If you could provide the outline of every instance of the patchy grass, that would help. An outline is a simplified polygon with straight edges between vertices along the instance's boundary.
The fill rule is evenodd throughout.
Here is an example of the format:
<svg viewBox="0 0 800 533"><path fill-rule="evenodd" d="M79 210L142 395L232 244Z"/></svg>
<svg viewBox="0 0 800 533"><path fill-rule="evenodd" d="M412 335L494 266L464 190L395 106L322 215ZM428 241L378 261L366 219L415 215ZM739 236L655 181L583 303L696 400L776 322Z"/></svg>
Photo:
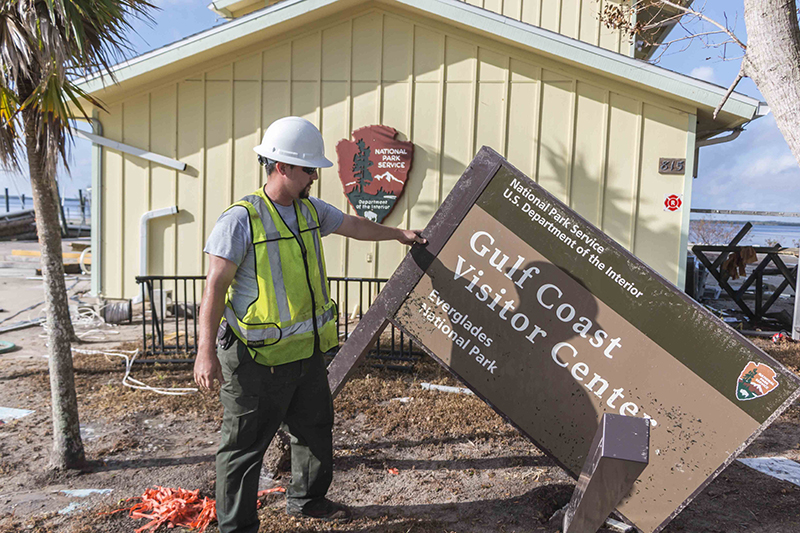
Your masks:
<svg viewBox="0 0 800 533"><path fill-rule="evenodd" d="M796 374L800 374L800 342L795 342L789 339L784 340L776 344L767 338L749 338L755 345L770 355Z"/></svg>

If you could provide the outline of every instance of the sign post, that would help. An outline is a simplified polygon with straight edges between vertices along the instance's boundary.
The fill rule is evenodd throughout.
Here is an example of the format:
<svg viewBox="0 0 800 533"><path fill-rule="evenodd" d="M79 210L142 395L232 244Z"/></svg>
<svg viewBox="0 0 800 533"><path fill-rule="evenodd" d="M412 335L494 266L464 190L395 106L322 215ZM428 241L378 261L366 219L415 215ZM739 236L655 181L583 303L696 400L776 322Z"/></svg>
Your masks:
<svg viewBox="0 0 800 533"><path fill-rule="evenodd" d="M649 423L645 419L605 413L593 441L588 458L579 477L576 488L566 511L563 522L563 533L576 533L595 532L600 528L623 497L629 493L632 486L649 462Z"/></svg>
<svg viewBox="0 0 800 533"><path fill-rule="evenodd" d="M576 479L586 463L597 430L605 413L641 418L650 425L650 462L616 508L624 518L646 533L660 531L800 394L800 380L519 171L491 149L482 148L424 231L428 246L414 245L329 367L330 388L336 394L384 327L391 321Z"/></svg>

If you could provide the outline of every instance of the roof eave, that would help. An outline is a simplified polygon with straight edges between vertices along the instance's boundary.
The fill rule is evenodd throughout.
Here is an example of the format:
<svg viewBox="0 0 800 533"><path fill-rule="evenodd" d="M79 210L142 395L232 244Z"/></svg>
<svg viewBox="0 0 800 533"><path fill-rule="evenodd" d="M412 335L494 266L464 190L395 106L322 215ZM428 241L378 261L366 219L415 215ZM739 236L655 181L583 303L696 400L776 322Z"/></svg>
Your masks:
<svg viewBox="0 0 800 533"><path fill-rule="evenodd" d="M727 92L724 88L613 52L455 0L377 0L382 3L402 6L427 16L484 33L517 46L521 46L606 76L621 78L629 83L682 100L703 110L714 109ZM254 37L305 15L319 17L326 8L338 10L367 1L365 0L286 0L128 61L113 68L118 84L143 76L157 77L156 71L177 62L184 62L186 67L191 66L190 59L214 50L220 53L249 41L255 42ZM760 101L734 92L723 107L723 115L733 122L747 122L756 117ZM105 85L100 75L80 81L82 89L91 94L104 89Z"/></svg>
<svg viewBox="0 0 800 533"><path fill-rule="evenodd" d="M383 2L401 4L457 24L464 24L491 33L497 38L537 50L542 53L595 71L601 74L622 78L628 82L654 91L676 97L699 107L713 110L727 92L725 88L681 74L614 52L537 27L484 10L457 0L379 0ZM739 93L732 93L722 110L727 114L745 122L755 118L759 105L758 100Z"/></svg>
<svg viewBox="0 0 800 533"><path fill-rule="evenodd" d="M280 25L293 21L298 24L297 19L338 3L348 5L355 5L368 0L285 0L273 5L141 55L113 66L111 70L117 86L143 76L151 75L158 70L178 62L187 62L186 66L190 66L190 59L219 47L229 48L232 44L247 40L254 40L260 34ZM113 90L112 85L106 83L111 79L108 70L76 81L80 88L90 94Z"/></svg>

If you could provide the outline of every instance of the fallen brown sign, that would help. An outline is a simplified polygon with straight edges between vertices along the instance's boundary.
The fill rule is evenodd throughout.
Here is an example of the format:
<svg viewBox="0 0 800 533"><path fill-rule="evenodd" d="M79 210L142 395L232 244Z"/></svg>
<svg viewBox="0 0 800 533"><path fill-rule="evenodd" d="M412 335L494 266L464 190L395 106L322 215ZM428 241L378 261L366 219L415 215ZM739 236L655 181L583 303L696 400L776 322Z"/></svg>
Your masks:
<svg viewBox="0 0 800 533"><path fill-rule="evenodd" d="M800 380L510 164L493 150L483 147L424 231L428 246L414 246L341 349L329 368L331 390L336 394L389 321L414 338L418 344L577 479L583 467L604 413L644 418L650 423L649 463L617 508L623 517L644 532L659 532L800 394Z"/></svg>

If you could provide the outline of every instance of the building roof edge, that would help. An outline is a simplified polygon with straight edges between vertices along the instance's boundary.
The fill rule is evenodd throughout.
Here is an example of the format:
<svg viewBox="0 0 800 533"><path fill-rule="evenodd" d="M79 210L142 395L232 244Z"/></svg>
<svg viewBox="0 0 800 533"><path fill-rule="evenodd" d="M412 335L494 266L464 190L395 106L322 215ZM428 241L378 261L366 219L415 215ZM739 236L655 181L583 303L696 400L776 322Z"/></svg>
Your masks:
<svg viewBox="0 0 800 533"><path fill-rule="evenodd" d="M727 92L725 88L636 59L614 52L479 8L460 0L378 0L383 3L405 6L444 20L492 34L499 38L579 65L606 75L621 78L636 85L684 99L706 108L714 109ZM114 66L112 70L118 85L153 70L178 62L222 44L226 44L337 2L339 0L284 0L266 8L204 31ZM733 92L722 110L748 122L758 116L760 100ZM82 89L90 94L104 89L107 76L99 73L78 81Z"/></svg>

